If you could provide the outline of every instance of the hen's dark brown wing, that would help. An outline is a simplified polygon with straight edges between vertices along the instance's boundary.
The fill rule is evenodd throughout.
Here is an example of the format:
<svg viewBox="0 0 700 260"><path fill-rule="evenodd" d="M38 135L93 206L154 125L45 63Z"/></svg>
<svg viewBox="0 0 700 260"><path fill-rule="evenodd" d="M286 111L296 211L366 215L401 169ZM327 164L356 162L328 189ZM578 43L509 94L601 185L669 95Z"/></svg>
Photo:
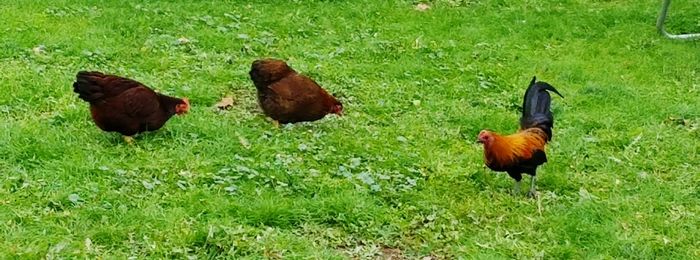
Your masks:
<svg viewBox="0 0 700 260"><path fill-rule="evenodd" d="M137 81L113 75L108 75L98 72L91 72L81 71L76 76L76 82L73 84L74 92L78 93L80 98L90 103L98 102L104 99L117 96L123 92L130 89L139 87L148 88L148 87Z"/></svg>
<svg viewBox="0 0 700 260"><path fill-rule="evenodd" d="M153 90L141 87L137 88L129 89L121 94L115 102L124 102L124 113L132 118L140 119L148 118L162 111L161 110L157 94Z"/></svg>
<svg viewBox="0 0 700 260"><path fill-rule="evenodd" d="M173 115L164 112L159 101L157 94L151 89L144 87L135 87L127 90L116 96L108 98L98 104L91 105L92 117L97 125L102 129L106 131L114 131L129 136L140 132L156 130L162 127L167 120Z"/></svg>
<svg viewBox="0 0 700 260"><path fill-rule="evenodd" d="M291 123L303 121L313 121L323 118L329 111L328 93L324 90L315 82L309 78L298 74L293 74L278 81L270 85L266 90L261 93L261 105L266 114L281 123Z"/></svg>

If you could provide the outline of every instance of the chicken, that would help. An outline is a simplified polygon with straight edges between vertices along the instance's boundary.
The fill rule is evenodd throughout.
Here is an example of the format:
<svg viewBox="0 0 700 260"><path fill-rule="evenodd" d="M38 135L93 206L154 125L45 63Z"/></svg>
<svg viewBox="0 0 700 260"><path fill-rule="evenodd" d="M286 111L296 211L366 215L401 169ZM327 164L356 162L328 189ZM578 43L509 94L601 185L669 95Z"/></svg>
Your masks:
<svg viewBox="0 0 700 260"><path fill-rule="evenodd" d="M545 144L551 140L554 121L550 108L551 97L547 91L551 91L564 98L553 86L544 82L537 82L534 76L524 96L522 115L520 119L520 128L517 133L504 136L488 130L482 130L478 136L478 142L483 143L485 164L492 170L506 172L515 180L514 193L519 195L522 172L531 176L531 186L528 195L536 197L536 168L547 161L545 150Z"/></svg>
<svg viewBox="0 0 700 260"><path fill-rule="evenodd" d="M79 98L89 103L92 119L99 128L108 132L117 132L123 135L125 140L130 144L133 140L131 136L141 132L159 130L174 114L181 115L187 113L190 106L187 98L182 99L159 94L141 83L127 78L95 72L80 71L76 76L76 80L73 84L73 91L78 94Z"/></svg>
<svg viewBox="0 0 700 260"><path fill-rule="evenodd" d="M251 70L249 74L257 90L260 105L265 114L274 120L283 124L318 120L330 113L342 115L343 105L334 97L327 92L311 79L298 73L287 65L284 61L272 59L266 59L253 61Z"/></svg>

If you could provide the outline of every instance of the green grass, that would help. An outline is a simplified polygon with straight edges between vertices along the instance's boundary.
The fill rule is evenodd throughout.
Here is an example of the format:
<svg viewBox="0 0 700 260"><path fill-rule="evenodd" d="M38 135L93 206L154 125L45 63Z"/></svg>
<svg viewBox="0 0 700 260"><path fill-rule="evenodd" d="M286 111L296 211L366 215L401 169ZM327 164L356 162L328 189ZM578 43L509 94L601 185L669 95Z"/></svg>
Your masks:
<svg viewBox="0 0 700 260"><path fill-rule="evenodd" d="M373 258L399 253L406 258L595 258L684 259L700 257L700 129L700 42L675 42L657 36L654 25L660 1L435 0L426 12L415 11L413 1L150 1L138 2L78 0L39 1L15 0L0 5L0 165L0 255L12 258L68 257L147 258L198 256L204 258ZM484 168L481 147L474 142L479 130L486 128L505 133L516 130L521 97L533 74L557 87L566 98L553 97L556 133L548 149L550 162L541 168L539 181L540 201L510 195L512 179ZM76 71L98 70L135 78L162 92L191 98L191 114L171 119L162 130L138 136L136 146L127 146L117 135L101 133L91 121L87 107L70 89ZM341 97L347 115L275 129L261 114L247 73L252 60L263 57L279 57ZM668 27L671 32L700 32L700 4L695 0L673 1ZM233 110L221 112L212 107L221 97L230 95L237 101ZM177 44L182 36L191 42Z"/></svg>

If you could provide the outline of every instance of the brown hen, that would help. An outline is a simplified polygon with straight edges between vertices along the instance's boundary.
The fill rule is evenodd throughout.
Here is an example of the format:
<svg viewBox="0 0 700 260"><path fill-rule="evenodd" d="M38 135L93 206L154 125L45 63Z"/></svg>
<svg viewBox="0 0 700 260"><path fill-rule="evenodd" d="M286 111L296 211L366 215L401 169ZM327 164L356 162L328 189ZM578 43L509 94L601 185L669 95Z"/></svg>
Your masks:
<svg viewBox="0 0 700 260"><path fill-rule="evenodd" d="M107 75L100 72L93 72L79 71L73 84L73 92L79 94L79 98L89 103L92 119L99 128L108 132L117 132L125 136L125 140L130 141L129 137L141 132L158 130L175 114L181 115L189 111L189 101L185 98L181 99L164 95L156 92L141 83L134 80L112 75Z"/></svg>
<svg viewBox="0 0 700 260"><path fill-rule="evenodd" d="M343 105L334 97L309 78L298 73L287 65L284 61L273 59L266 59L264 60L257 60L252 63L250 74L251 79L257 89L259 102L265 114L274 120L282 124L318 120L331 113L341 115L343 110Z"/></svg>

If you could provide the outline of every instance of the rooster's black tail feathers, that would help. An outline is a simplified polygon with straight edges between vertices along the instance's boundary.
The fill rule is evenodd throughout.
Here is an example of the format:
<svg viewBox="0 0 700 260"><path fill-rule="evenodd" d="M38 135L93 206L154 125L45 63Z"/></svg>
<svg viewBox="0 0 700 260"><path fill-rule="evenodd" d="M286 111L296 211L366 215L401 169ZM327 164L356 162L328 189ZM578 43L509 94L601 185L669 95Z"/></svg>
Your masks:
<svg viewBox="0 0 700 260"><path fill-rule="evenodd" d="M553 116L550 110L551 97L548 91L551 91L563 97L553 86L545 82L537 81L534 76L524 96L522 118L521 116L520 123L521 129L524 129L536 127L542 129L547 135L547 140L551 140L552 136L552 130L554 122Z"/></svg>

